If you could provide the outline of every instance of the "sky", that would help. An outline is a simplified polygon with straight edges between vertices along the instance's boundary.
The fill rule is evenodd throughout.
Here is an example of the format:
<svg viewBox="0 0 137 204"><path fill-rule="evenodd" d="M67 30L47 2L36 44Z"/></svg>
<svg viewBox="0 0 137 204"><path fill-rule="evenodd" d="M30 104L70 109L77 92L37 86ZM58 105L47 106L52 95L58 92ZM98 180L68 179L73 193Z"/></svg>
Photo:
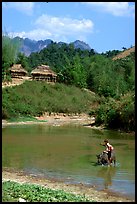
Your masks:
<svg viewBox="0 0 137 204"><path fill-rule="evenodd" d="M128 48L135 45L135 2L47 2L2 2L2 29L3 33L7 33L11 37L20 36L18 37L28 38L32 40L43 40L50 39L56 42L61 42L70 43L79 40L83 41L89 45L94 50L99 53L105 52L111 50L122 50L123 47Z"/></svg>

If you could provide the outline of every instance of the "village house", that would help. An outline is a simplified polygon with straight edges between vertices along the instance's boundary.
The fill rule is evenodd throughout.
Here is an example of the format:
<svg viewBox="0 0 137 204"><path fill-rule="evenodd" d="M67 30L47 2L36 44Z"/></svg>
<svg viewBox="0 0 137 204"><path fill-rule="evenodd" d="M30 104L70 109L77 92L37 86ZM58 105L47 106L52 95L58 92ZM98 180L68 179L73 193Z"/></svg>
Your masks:
<svg viewBox="0 0 137 204"><path fill-rule="evenodd" d="M21 64L15 64L10 68L11 78L20 78L21 79L27 76L28 76L28 72L23 68Z"/></svg>
<svg viewBox="0 0 137 204"><path fill-rule="evenodd" d="M31 73L32 79L35 80L39 81L40 80L48 82L56 82L57 76L57 74L51 70L49 66L47 65L39 65L41 66L37 66Z"/></svg>

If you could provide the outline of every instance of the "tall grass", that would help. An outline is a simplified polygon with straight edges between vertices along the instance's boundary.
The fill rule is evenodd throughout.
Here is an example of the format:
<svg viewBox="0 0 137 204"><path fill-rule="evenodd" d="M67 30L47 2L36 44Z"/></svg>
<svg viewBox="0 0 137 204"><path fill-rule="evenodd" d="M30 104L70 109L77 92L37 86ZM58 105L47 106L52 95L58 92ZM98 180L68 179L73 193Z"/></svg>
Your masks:
<svg viewBox="0 0 137 204"><path fill-rule="evenodd" d="M73 86L69 86L62 84L57 83L53 85L54 84L48 84L45 82L30 81L26 81L26 82L18 86L4 88L2 91L3 91L2 96L2 116L4 119L13 117L26 116L39 116L46 112L67 113L88 113L91 109L91 105L98 100L96 96L92 93L78 88Z"/></svg>

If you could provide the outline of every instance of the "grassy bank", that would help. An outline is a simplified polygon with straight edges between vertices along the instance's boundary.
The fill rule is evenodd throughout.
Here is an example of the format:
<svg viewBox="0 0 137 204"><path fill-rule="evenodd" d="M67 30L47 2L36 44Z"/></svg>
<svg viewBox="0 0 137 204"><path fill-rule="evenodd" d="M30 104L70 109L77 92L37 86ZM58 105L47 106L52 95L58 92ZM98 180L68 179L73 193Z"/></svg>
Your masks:
<svg viewBox="0 0 137 204"><path fill-rule="evenodd" d="M48 84L43 82L31 81L27 81L19 86L12 87L8 87L3 89L2 98L2 118L4 119L13 118L17 118L21 116L39 116L46 112L65 113L87 113L91 110L91 106L98 101L98 99L96 95L91 92L86 91L73 86L68 86L61 84L57 83L54 85Z"/></svg>
<svg viewBox="0 0 137 204"><path fill-rule="evenodd" d="M80 195L76 195L71 193L68 193L62 190L54 190L49 188L45 188L39 185L33 184L21 184L11 181L7 181L2 183L2 202L18 202L19 198L25 199L28 202L94 202L92 199L92 201L87 199L86 197Z"/></svg>
<svg viewBox="0 0 137 204"><path fill-rule="evenodd" d="M10 118L6 121L9 122L18 122L16 123L21 122L30 122L28 121L37 122L47 122L47 120L38 120L37 118L30 116L26 117L20 116L22 117L14 118Z"/></svg>

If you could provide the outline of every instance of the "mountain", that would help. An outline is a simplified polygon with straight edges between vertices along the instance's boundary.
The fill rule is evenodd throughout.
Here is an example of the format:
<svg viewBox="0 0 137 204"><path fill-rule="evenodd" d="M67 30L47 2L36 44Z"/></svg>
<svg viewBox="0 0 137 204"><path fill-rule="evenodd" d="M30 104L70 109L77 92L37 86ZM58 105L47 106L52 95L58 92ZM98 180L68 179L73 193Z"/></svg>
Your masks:
<svg viewBox="0 0 137 204"><path fill-rule="evenodd" d="M29 39L30 38L26 38L24 39L19 37L15 37L14 39L13 37L13 41L19 41L21 43L21 47L20 51L26 55L27 56L28 56L33 52L39 52L43 49L45 48L52 43L53 43L55 42L50 39L42 40L37 41ZM84 42L79 40L77 40L75 41L69 44L72 44L73 44L75 49L79 49L78 48L82 50L91 50L90 46ZM68 43L60 42L56 43L61 46L63 44L67 44L69 45Z"/></svg>
<svg viewBox="0 0 137 204"><path fill-rule="evenodd" d="M91 50L90 46L84 42L79 40L74 41L72 44L74 44L74 46L76 49L80 48L78 49L85 50Z"/></svg>
<svg viewBox="0 0 137 204"><path fill-rule="evenodd" d="M49 39L42 41L44 40L40 40L38 41L32 40L28 38L22 39L24 38L16 37L12 39L14 40L12 41L19 41L21 45L20 51L26 55L27 56L28 56L33 52L38 52L45 48L50 44L54 42L53 41Z"/></svg>

